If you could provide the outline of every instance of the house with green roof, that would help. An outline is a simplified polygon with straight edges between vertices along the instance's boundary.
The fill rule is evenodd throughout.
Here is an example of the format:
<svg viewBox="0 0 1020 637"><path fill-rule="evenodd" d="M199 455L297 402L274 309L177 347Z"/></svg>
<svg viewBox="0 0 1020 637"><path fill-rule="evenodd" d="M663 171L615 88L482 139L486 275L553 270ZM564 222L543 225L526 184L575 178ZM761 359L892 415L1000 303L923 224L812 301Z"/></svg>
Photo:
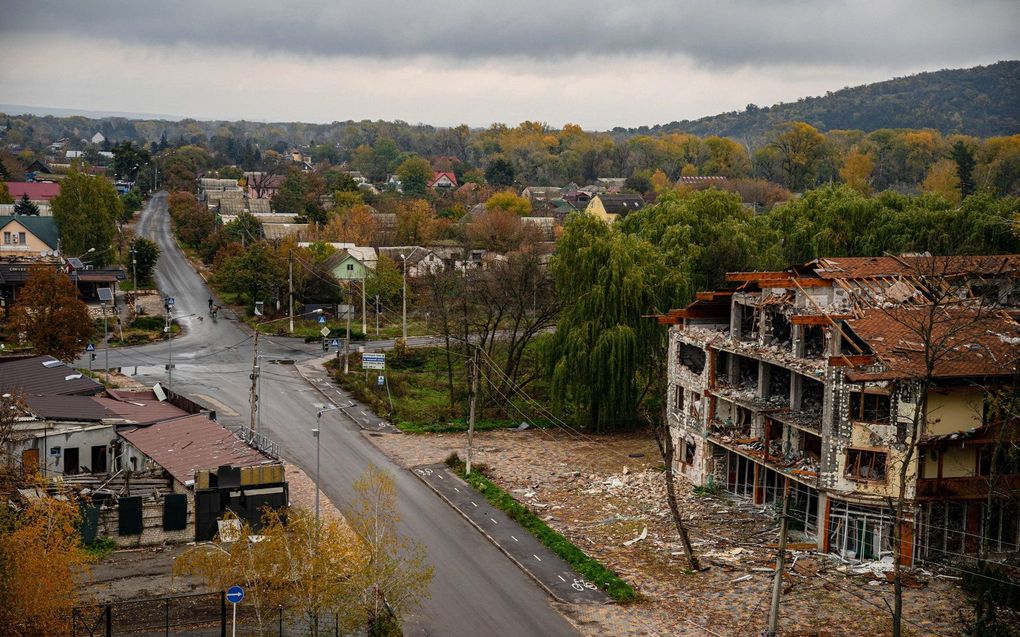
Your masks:
<svg viewBox="0 0 1020 637"><path fill-rule="evenodd" d="M18 215L0 216L0 257L19 256L43 256L47 253L56 252L59 248L59 231L54 218L50 217Z"/></svg>

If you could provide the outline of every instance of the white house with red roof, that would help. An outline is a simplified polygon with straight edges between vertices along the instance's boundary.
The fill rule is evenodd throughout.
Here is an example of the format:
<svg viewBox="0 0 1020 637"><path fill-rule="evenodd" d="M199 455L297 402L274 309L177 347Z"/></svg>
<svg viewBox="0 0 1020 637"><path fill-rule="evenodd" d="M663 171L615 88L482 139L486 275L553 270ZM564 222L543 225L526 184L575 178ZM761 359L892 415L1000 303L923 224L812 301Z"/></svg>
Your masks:
<svg viewBox="0 0 1020 637"><path fill-rule="evenodd" d="M453 172L436 172L432 180L429 182L428 187L434 190L451 190L458 187L457 179Z"/></svg>

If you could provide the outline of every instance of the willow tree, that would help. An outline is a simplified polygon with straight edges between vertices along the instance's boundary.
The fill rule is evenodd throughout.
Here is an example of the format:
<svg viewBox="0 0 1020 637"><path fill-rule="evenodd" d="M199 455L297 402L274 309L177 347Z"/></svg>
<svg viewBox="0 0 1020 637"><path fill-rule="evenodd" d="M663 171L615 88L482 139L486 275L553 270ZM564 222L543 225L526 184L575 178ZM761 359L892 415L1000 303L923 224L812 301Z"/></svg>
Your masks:
<svg viewBox="0 0 1020 637"><path fill-rule="evenodd" d="M665 331L647 315L662 310L684 285L684 278L678 270L669 268L652 245L638 236L626 234L589 215L576 215L569 220L552 263L552 271L558 297L567 301L550 348L550 363L553 399L561 409L571 412L576 420L601 433L634 422L638 405L655 379L650 367L665 342ZM643 372L644 378L639 388L639 377Z"/></svg>

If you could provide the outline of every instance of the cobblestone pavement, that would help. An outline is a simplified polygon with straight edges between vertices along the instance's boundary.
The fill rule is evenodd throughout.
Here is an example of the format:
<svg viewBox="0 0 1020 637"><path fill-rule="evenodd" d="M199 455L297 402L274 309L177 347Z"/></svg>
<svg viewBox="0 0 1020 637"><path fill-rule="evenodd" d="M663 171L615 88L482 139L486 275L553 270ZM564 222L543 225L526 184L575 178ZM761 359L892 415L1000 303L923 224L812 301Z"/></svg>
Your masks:
<svg viewBox="0 0 1020 637"><path fill-rule="evenodd" d="M642 599L633 604L590 607L562 604L557 606L585 635L758 635L766 626L778 524L770 510L723 496L697 497L687 482L679 480L680 505L689 524L695 550L709 571L695 574L688 570L666 506L661 458L653 440L643 435L585 438L559 431L530 430L523 432L500 431L476 433L474 462L487 468L491 477L581 548L616 571L639 591ZM885 602L892 603L892 587L881 575L853 576L834 560L805 550L791 553L802 564L785 575L780 628L783 636L889 634L889 615ZM918 577L923 588L904 590L905 635L963 635L970 612L965 595L952 580L923 574ZM465 457L465 434L374 436L371 440L403 466L409 467L443 461L453 451Z"/></svg>

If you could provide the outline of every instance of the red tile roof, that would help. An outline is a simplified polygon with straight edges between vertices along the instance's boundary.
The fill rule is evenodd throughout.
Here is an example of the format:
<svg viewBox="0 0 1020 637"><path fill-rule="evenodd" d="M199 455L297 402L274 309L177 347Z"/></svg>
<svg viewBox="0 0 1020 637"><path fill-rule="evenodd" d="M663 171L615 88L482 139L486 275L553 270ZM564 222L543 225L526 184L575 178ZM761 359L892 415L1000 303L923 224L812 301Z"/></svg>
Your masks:
<svg viewBox="0 0 1020 637"><path fill-rule="evenodd" d="M7 187L11 196L16 200L21 198L24 194L28 194L29 199L35 201L48 201L60 194L60 187L59 183L42 182L6 182Z"/></svg>
<svg viewBox="0 0 1020 637"><path fill-rule="evenodd" d="M179 482L184 483L194 479L195 471L218 468L223 465L242 467L274 463L271 458L252 448L236 437L234 433L209 418L206 413L163 421L153 425L117 432L137 449L161 466Z"/></svg>
<svg viewBox="0 0 1020 637"><path fill-rule="evenodd" d="M853 371L847 376L854 380L920 377L926 370L925 344L921 334L931 333L928 357L934 359L933 373L935 378L954 378L1011 375L1020 356L1020 324L1002 313L980 315L968 310L939 309L933 315L929 307L903 307L889 310L869 309L862 318L850 319L846 323L872 350L888 371L875 373Z"/></svg>
<svg viewBox="0 0 1020 637"><path fill-rule="evenodd" d="M435 186L435 185L444 175L452 182L452 187L456 188L458 184L455 174L452 172L436 172L433 178L428 185L430 188Z"/></svg>
<svg viewBox="0 0 1020 637"><path fill-rule="evenodd" d="M926 275L951 276L968 273L979 274L993 274L1020 271L1020 255L991 255L989 256L908 256L894 257L890 256L868 257L824 257L808 264L806 268L813 268L818 276L825 279L887 278L901 276L922 276Z"/></svg>

